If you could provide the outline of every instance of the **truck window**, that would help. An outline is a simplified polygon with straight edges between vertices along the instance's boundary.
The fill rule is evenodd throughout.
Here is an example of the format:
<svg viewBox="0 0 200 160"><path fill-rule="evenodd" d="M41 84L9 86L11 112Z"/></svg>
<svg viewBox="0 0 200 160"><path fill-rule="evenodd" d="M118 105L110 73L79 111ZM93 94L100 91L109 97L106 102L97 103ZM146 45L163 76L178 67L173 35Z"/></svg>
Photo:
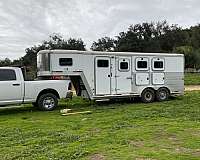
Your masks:
<svg viewBox="0 0 200 160"><path fill-rule="evenodd" d="M59 58L59 65L62 66L72 66L73 65L73 61L72 58Z"/></svg>
<svg viewBox="0 0 200 160"><path fill-rule="evenodd" d="M14 70L8 69L0 69L0 81L12 81L16 80L16 75Z"/></svg>
<svg viewBox="0 0 200 160"><path fill-rule="evenodd" d="M97 67L109 67L109 61L107 60L98 60L97 63Z"/></svg>

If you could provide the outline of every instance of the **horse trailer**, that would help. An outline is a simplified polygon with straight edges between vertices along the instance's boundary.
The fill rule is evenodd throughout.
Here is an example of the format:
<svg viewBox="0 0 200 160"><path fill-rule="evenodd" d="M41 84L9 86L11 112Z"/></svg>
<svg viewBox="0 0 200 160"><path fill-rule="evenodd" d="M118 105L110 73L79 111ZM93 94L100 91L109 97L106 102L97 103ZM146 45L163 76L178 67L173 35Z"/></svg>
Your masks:
<svg viewBox="0 0 200 160"><path fill-rule="evenodd" d="M170 95L182 95L184 92L184 55L180 54L166 53L147 53L125 52L111 52L89 51L61 50L43 50L37 53L37 57L38 77L42 79L47 79L51 77L69 77L76 91L76 95L95 100L123 98L141 97L143 102L162 101L167 100Z"/></svg>

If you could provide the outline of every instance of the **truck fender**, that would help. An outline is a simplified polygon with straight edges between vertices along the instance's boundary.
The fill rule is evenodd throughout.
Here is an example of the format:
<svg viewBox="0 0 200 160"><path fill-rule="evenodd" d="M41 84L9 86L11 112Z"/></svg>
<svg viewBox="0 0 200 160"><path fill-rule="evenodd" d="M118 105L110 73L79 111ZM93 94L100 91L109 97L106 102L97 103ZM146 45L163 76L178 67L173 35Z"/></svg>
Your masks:
<svg viewBox="0 0 200 160"><path fill-rule="evenodd" d="M59 100L60 98L60 97L57 91L53 89L47 88L49 89L45 89L40 92L37 97L36 102L40 96L47 93L51 93L55 95Z"/></svg>

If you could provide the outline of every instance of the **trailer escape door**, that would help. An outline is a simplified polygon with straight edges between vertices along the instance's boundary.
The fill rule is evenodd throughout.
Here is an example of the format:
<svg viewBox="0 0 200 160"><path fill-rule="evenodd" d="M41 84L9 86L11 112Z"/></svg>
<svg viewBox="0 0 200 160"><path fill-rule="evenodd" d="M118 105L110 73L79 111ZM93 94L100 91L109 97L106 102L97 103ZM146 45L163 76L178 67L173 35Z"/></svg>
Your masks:
<svg viewBox="0 0 200 160"><path fill-rule="evenodd" d="M131 93L132 89L132 83L131 66L131 57L116 57L116 65L117 63L116 72L116 93L118 94Z"/></svg>
<svg viewBox="0 0 200 160"><path fill-rule="evenodd" d="M152 84L155 85L164 85L165 81L165 76L164 71L165 67L164 58L153 58L152 61L152 69L154 72L152 74Z"/></svg>
<svg viewBox="0 0 200 160"><path fill-rule="evenodd" d="M150 81L149 66L149 59L146 57L137 57L135 63L136 67L135 65L136 70L135 77L135 82L137 86L140 86L149 85Z"/></svg>
<svg viewBox="0 0 200 160"><path fill-rule="evenodd" d="M112 75L111 76L110 60L111 62L110 57L96 57L95 60L95 83L96 95L100 95L111 94L111 77Z"/></svg>

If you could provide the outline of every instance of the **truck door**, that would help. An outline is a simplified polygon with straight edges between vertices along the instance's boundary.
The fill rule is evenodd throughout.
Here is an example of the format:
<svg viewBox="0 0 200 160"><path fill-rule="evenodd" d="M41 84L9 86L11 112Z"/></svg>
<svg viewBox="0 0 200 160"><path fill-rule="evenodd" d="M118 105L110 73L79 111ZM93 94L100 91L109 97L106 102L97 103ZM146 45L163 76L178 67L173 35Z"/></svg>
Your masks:
<svg viewBox="0 0 200 160"><path fill-rule="evenodd" d="M112 77L111 73L110 64L111 66L110 62L110 60L111 62L110 57L96 57L95 60L95 87L96 95L100 95L111 94L111 75Z"/></svg>
<svg viewBox="0 0 200 160"><path fill-rule="evenodd" d="M117 57L116 60L117 67L116 68L116 92L117 94L130 93L132 92L132 78L131 69L132 71L131 66L131 57Z"/></svg>
<svg viewBox="0 0 200 160"><path fill-rule="evenodd" d="M22 80L17 79L17 74L16 76L15 70L11 69L0 69L0 87L1 91L0 96L0 104L10 104L19 102L20 104L22 101L22 96L23 98L22 89Z"/></svg>

